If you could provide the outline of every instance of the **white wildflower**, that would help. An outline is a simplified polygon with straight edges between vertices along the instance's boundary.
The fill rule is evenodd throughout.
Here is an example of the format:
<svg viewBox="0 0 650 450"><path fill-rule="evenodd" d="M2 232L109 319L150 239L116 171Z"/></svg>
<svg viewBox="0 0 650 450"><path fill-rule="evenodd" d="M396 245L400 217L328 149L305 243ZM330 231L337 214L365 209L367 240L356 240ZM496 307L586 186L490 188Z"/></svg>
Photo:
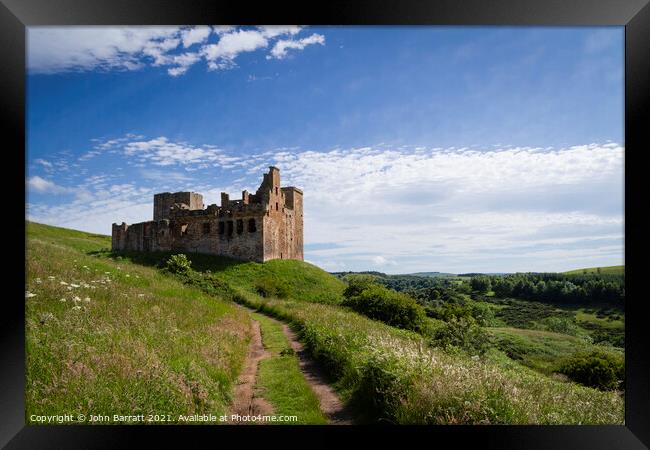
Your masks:
<svg viewBox="0 0 650 450"><path fill-rule="evenodd" d="M53 276L48 276L49 281L50 280L54 280L56 278Z"/></svg>
<svg viewBox="0 0 650 450"><path fill-rule="evenodd" d="M81 306L77 305L72 308L74 310L81 310Z"/></svg>
<svg viewBox="0 0 650 450"><path fill-rule="evenodd" d="M90 298L89 297L85 297L84 300L84 302L88 303L90 302Z"/></svg>
<svg viewBox="0 0 650 450"><path fill-rule="evenodd" d="M126 274L126 277L130 277L130 275L128 274Z"/></svg>
<svg viewBox="0 0 650 450"><path fill-rule="evenodd" d="M35 281L35 282L41 284L39 283L43 283L42 282L40 278L36 278Z"/></svg>
<svg viewBox="0 0 650 450"><path fill-rule="evenodd" d="M74 288L79 288L80 286L81 285L73 284L71 282L70 286Z"/></svg>
<svg viewBox="0 0 650 450"><path fill-rule="evenodd" d="M66 302L67 300L64 298L62 298L58 301L62 302Z"/></svg>
<svg viewBox="0 0 650 450"><path fill-rule="evenodd" d="M138 293L138 297L144 297L145 294L141 294L143 293L139 294Z"/></svg>
<svg viewBox="0 0 650 450"><path fill-rule="evenodd" d="M25 296L27 298L35 297L37 295L28 291L26 291Z"/></svg>
<svg viewBox="0 0 650 450"><path fill-rule="evenodd" d="M64 281L60 281L61 286L62 285L66 285L66 286L69 284Z"/></svg>

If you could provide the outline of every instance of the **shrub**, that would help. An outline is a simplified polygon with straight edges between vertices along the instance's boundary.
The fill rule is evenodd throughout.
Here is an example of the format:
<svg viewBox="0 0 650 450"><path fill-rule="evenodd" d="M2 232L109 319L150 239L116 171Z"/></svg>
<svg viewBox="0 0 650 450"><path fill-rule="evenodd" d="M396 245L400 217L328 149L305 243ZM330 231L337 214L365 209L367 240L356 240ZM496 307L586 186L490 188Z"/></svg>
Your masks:
<svg viewBox="0 0 650 450"><path fill-rule="evenodd" d="M423 307L418 304L415 300L403 294L388 289L379 285L372 285L363 290L357 295L344 299L342 305L352 308L353 310L373 319L379 320L389 325L414 331L418 331L422 328L426 315Z"/></svg>
<svg viewBox="0 0 650 450"><path fill-rule="evenodd" d="M624 359L622 355L618 355L602 351L596 350L594 351L577 353L567 358L560 363L557 372L561 373L567 376L572 380L583 385L596 388L602 390L613 390L624 386Z"/></svg>
<svg viewBox="0 0 650 450"><path fill-rule="evenodd" d="M579 335L580 329L572 318L568 317L562 317L550 316L552 317L547 317L538 321L538 325L539 326L535 327L543 330L575 336Z"/></svg>
<svg viewBox="0 0 650 450"><path fill-rule="evenodd" d="M264 277L259 279L255 283L255 289L258 294L264 297L289 298L290 293L290 289L289 285L285 282L271 277Z"/></svg>
<svg viewBox="0 0 650 450"><path fill-rule="evenodd" d="M175 254L170 257L166 262L166 267L169 272L177 274L187 274L191 269L191 261L188 260L186 254Z"/></svg>
<svg viewBox="0 0 650 450"><path fill-rule="evenodd" d="M483 354L489 348L489 341L486 333L476 322L472 317L459 317L461 318L453 317L434 333L431 341L432 345L446 348L450 346L461 349L471 354Z"/></svg>
<svg viewBox="0 0 650 450"><path fill-rule="evenodd" d="M344 279L349 283L343 293L344 297L349 299L350 298L359 295L363 291L371 286L375 285L375 277L368 275L349 275Z"/></svg>
<svg viewBox="0 0 650 450"><path fill-rule="evenodd" d="M459 319L464 318L468 319L473 318L480 326L490 325L494 323L494 314L491 308L485 304L474 302L466 302L465 304L441 302L439 306L425 306L427 316L445 321L449 321L453 318Z"/></svg>

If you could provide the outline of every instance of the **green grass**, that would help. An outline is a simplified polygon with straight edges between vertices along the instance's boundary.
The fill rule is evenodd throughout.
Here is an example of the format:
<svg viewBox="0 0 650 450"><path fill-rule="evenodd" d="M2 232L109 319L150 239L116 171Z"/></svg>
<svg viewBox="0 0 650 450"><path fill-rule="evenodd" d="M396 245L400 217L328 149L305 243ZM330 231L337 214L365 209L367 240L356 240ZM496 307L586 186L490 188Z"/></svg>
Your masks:
<svg viewBox="0 0 650 450"><path fill-rule="evenodd" d="M250 321L248 314L228 302L207 295L151 268L116 259L101 258L90 254L110 246L110 237L27 223L27 291L35 295L25 299L26 325L26 416L29 424L31 414L99 414L106 415L169 414L173 423L179 414L226 413L231 401L232 388L247 353Z"/></svg>
<svg viewBox="0 0 650 450"><path fill-rule="evenodd" d="M296 261L279 260L262 264L237 262L229 259L200 255L189 255L194 268L205 273L204 279L216 278L229 287L222 292L230 298L292 323L300 330L300 336L312 354L330 373L336 381L335 388L344 400L364 413L369 420L408 424L623 424L623 397L617 392L603 392L545 376L504 356L473 359L462 354L451 354L429 346L427 340L419 333L397 329L337 306L345 284L313 265ZM123 290L137 283L148 283L136 289L150 290L163 298L183 288L170 277L136 265L161 265L167 254L121 254L122 260L104 257L111 256L107 251L92 250L97 257L86 256L84 260L113 267L118 265L140 275L139 279L126 278L123 271L113 270L115 281ZM117 306L103 315L115 313L110 320L129 323L129 327L120 327L120 334L138 329L138 336L148 336L154 344L161 331L155 316L132 306L114 310ZM186 301L188 318L174 310L167 320L186 321L185 326L191 329L209 313L206 308L214 303L225 309L227 305L204 297L196 290L188 289L184 295L195 292L194 302ZM256 294L255 283L261 277L275 278L290 285L288 299L263 298ZM182 350L159 348L156 352L175 351L179 357L196 354L195 341L188 340ZM138 392L156 398L164 398L152 387ZM82 337L102 327L82 328L76 335ZM38 260L56 264L56 256L46 256ZM73 241L68 245L88 245L94 249L100 247ZM65 330L74 336L76 331L72 325ZM118 294L107 305L118 304ZM171 365L170 372L185 365ZM223 315L237 315L224 309ZM72 264L63 264L72 271ZM149 405L147 398L140 405ZM200 285L205 290L209 282Z"/></svg>
<svg viewBox="0 0 650 450"><path fill-rule="evenodd" d="M366 415L368 420L408 424L456 424L461 423L490 424L619 424L623 422L623 399L618 393L604 392L551 378L524 367L507 358L497 361L487 358L476 360L461 354L452 355L428 346L425 340L417 333L397 329L333 305L312 303L301 301L264 299L258 296L240 293L236 297L241 302L300 326L302 338L312 353L329 371L336 381L335 387L344 400Z"/></svg>
<svg viewBox="0 0 650 450"><path fill-rule="evenodd" d="M594 273L599 273L608 274L624 274L624 270L625 266L623 264L618 266L596 267L591 268L577 269L569 271L563 272L565 274L573 274Z"/></svg>
<svg viewBox="0 0 650 450"><path fill-rule="evenodd" d="M603 347L593 345L583 339L563 334L545 331L503 327L505 328L488 328L487 330L495 340L497 348L504 352L511 358L525 365L548 375L552 374L556 367L557 363L560 359L580 351L586 351ZM614 348L607 351L617 352Z"/></svg>
<svg viewBox="0 0 650 450"><path fill-rule="evenodd" d="M612 316L608 316L598 317L597 312L587 311L583 308L576 311L576 319L578 323L591 323L599 327L606 328L611 328L624 330L625 325L623 312L616 314L619 318L613 320Z"/></svg>
<svg viewBox="0 0 650 450"><path fill-rule="evenodd" d="M302 261L292 260L274 260L263 263L239 261L231 258L219 256L187 253L187 258L191 260L193 269L203 273L209 272L213 277L251 293L257 293L256 287L259 280L277 280L278 284L286 285L292 298L306 301L335 304L341 301L345 283L314 265ZM171 252L152 252L148 253L126 252L121 252L117 254L135 263L160 267L171 255ZM104 256L111 256L110 252L104 252Z"/></svg>
<svg viewBox="0 0 650 450"><path fill-rule="evenodd" d="M283 332L281 323L261 314L253 314L254 319L260 322L264 346L271 356L261 361L258 374L257 387L261 396L271 403L274 409L274 414L297 416L297 422L276 422L279 423L302 424L327 424L327 419L320 410L319 401L304 378L300 370L297 355L285 351L291 349L290 344Z"/></svg>

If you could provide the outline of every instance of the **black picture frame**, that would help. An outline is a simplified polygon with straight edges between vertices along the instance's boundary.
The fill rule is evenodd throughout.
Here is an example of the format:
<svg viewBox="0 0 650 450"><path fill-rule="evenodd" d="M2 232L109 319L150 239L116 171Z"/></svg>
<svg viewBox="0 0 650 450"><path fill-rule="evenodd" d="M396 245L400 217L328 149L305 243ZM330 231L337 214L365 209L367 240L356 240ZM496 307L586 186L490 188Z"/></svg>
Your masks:
<svg viewBox="0 0 650 450"><path fill-rule="evenodd" d="M625 426L483 426L389 427L300 427L318 437L318 443L347 437L350 433L367 432L376 439L396 438L403 443L416 432L426 445L468 445L497 448L635 449L650 446L650 392L649 337L641 290L642 268L638 265L644 248L631 243L644 235L640 220L644 210L647 187L643 181L642 153L650 150L644 131L650 124L650 6L647 0L497 0L451 0L433 1L411 0L332 0L315 4L229 2L165 0L0 0L0 107L5 177L11 185L4 191L9 197L25 177L8 162L13 155L25 165L25 27L39 25L186 25L190 24L419 25L601 26L616 25L625 27L625 253L628 303L626 307L626 365ZM284 441L295 439L295 427L282 427L76 426L25 426L24 304L20 303L22 296L20 254L24 254L24 240L5 234L5 240L16 244L12 267L16 276L5 276L11 285L4 296L1 331L0 444L9 448L112 448L133 445L135 439L155 439L165 443L182 442L185 447L205 438L214 445L226 445L223 440L236 434L236 439L281 437ZM4 208L5 218L15 217L18 223L10 231L24 230L24 196L21 206L17 199Z"/></svg>

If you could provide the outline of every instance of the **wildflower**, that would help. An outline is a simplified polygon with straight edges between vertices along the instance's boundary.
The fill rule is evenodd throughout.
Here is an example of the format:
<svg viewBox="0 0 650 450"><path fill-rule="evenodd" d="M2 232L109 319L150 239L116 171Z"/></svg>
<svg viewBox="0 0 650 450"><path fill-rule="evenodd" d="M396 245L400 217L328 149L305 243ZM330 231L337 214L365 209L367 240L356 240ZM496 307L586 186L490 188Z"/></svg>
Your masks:
<svg viewBox="0 0 650 450"><path fill-rule="evenodd" d="M25 296L26 298L30 298L35 296L37 295L28 291L26 291Z"/></svg>
<svg viewBox="0 0 650 450"><path fill-rule="evenodd" d="M126 277L130 277L130 275L128 274L126 274Z"/></svg>
<svg viewBox="0 0 650 450"><path fill-rule="evenodd" d="M74 288L79 288L80 286L81 285L73 284L71 282L70 286L72 286Z"/></svg>
<svg viewBox="0 0 650 450"><path fill-rule="evenodd" d="M81 310L81 306L77 306L79 305L75 306L71 309L76 310Z"/></svg>
<svg viewBox="0 0 650 450"><path fill-rule="evenodd" d="M49 281L50 280L54 280L56 278L53 276L48 276Z"/></svg>
<svg viewBox="0 0 650 450"><path fill-rule="evenodd" d="M39 283L43 283L42 282L40 278L36 278L35 281L35 282L41 284Z"/></svg>
<svg viewBox="0 0 650 450"><path fill-rule="evenodd" d="M81 301L80 297L76 296L74 298L73 296L73 301L76 303Z"/></svg>
<svg viewBox="0 0 650 450"><path fill-rule="evenodd" d="M66 286L69 284L64 281L60 281L61 286L62 285L66 285Z"/></svg>
<svg viewBox="0 0 650 450"><path fill-rule="evenodd" d="M112 272L104 272L104 274L109 274Z"/></svg>
<svg viewBox="0 0 650 450"><path fill-rule="evenodd" d="M141 294L143 293L139 294L138 293L138 297L144 297L145 294Z"/></svg>
<svg viewBox="0 0 650 450"><path fill-rule="evenodd" d="M66 302L67 300L64 298L62 298L58 301L62 302Z"/></svg>
<svg viewBox="0 0 650 450"><path fill-rule="evenodd" d="M72 290L73 288L71 286L67 286L67 290Z"/></svg>
<svg viewBox="0 0 650 450"><path fill-rule="evenodd" d="M90 298L89 297L85 297L84 300L84 302L88 303L90 302Z"/></svg>

